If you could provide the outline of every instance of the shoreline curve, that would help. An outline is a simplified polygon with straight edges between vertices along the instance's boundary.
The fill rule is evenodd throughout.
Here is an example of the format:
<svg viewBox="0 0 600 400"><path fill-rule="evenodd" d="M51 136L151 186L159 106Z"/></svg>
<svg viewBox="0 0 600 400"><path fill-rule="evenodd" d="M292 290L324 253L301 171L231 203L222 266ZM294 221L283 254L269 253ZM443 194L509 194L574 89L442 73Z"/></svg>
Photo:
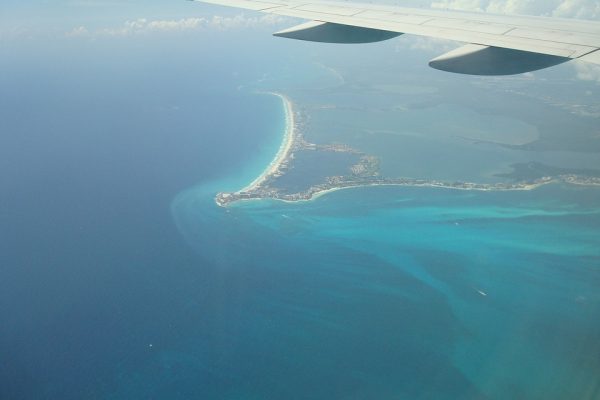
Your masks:
<svg viewBox="0 0 600 400"><path fill-rule="evenodd" d="M287 158L288 154L291 150L294 142L295 128L293 109L293 104L289 98L283 94L276 92L260 92L264 94L269 94L280 98L284 104L286 126L283 140L274 158L261 174L249 184L241 189L233 193L238 194L248 192L257 189L268 177L278 172L282 162Z"/></svg>

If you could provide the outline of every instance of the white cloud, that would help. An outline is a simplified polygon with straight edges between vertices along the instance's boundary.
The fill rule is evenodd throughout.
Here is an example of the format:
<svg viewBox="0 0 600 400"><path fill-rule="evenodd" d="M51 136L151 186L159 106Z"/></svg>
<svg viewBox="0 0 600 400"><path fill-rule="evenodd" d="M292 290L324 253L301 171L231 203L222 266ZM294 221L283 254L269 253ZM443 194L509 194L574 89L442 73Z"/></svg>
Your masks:
<svg viewBox="0 0 600 400"><path fill-rule="evenodd" d="M177 20L155 20L153 21L143 18L131 21L126 21L122 26L113 28L106 28L98 31L97 34L111 36L126 36L140 34L144 34L161 31L182 31L198 29L206 20L202 18L188 18Z"/></svg>
<svg viewBox="0 0 600 400"><path fill-rule="evenodd" d="M290 23L290 18L279 16L271 14L267 14L256 17L247 17L243 15L239 15L234 17L223 17L215 16L209 21L208 26L212 28L219 28L224 30L246 28L254 28L262 26L278 26L286 23Z"/></svg>
<svg viewBox="0 0 600 400"><path fill-rule="evenodd" d="M485 11L481 6L481 0L442 0L440 1L435 1L431 3L431 8L450 9L460 10L477 11Z"/></svg>
<svg viewBox="0 0 600 400"><path fill-rule="evenodd" d="M437 0L430 3L432 8L436 8L453 9L471 11L481 11L493 13L512 14L523 14L541 16L550 16L593 19L600 19L600 2L597 0Z"/></svg>
<svg viewBox="0 0 600 400"><path fill-rule="evenodd" d="M404 51L406 49L429 52L430 53L436 53L447 52L455 48L459 45L458 43L450 40L420 36L411 36L397 41L395 47L396 52Z"/></svg>
<svg viewBox="0 0 600 400"><path fill-rule="evenodd" d="M573 63L576 73L577 78L581 80L590 81L594 81L600 83L600 66L584 62L578 61L574 61Z"/></svg>
<svg viewBox="0 0 600 400"><path fill-rule="evenodd" d="M26 28L20 27L5 27L0 25L0 42L4 41L8 41L19 38L27 38L32 36L32 32Z"/></svg>
<svg viewBox="0 0 600 400"><path fill-rule="evenodd" d="M197 31L210 29L225 30L249 28L253 28L263 26L274 26L279 25L288 20L287 18L269 14L255 17L247 17L243 15L239 15L232 17L214 16L210 18L198 17L200 18L187 18L176 20L149 20L144 18L140 18L132 21L127 21L120 27L100 29L94 33L98 36L128 36L155 33ZM87 31L85 27L80 27L70 32L70 36L77 36L74 34L80 31Z"/></svg>
<svg viewBox="0 0 600 400"><path fill-rule="evenodd" d="M564 0L553 12L553 16L564 17L582 18L589 19L600 19L600 2L587 0Z"/></svg>
<svg viewBox="0 0 600 400"><path fill-rule="evenodd" d="M90 33L87 28L83 26L79 26L70 31L65 34L68 37L85 37L90 35Z"/></svg>

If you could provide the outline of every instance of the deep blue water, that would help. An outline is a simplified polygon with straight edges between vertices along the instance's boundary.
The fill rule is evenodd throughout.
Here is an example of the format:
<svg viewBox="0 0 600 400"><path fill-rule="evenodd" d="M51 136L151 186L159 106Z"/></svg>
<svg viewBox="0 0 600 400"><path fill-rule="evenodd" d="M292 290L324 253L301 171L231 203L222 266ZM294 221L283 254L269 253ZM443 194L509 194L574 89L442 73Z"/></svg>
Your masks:
<svg viewBox="0 0 600 400"><path fill-rule="evenodd" d="M102 63L102 52L81 52L88 60L65 75L61 59L50 65L24 63L1 78L0 195L0 398L13 399L531 399L598 398L600 367L600 250L600 190L552 185L532 192L490 193L385 187L339 191L308 203L248 202L224 209L213 204L215 191L241 187L262 169L277 150L282 133L283 111L278 98L239 91L230 71L215 64L165 57L163 47L144 58L128 49L118 63ZM143 68L159 56L169 61Z"/></svg>
<svg viewBox="0 0 600 400"><path fill-rule="evenodd" d="M177 193L201 181L209 181L248 169L244 180L263 166L279 145L283 119L278 98L239 91L231 71L161 46L148 55L148 46L103 49L100 44L91 49L76 48L81 60L64 71L71 49L47 59L44 49L38 60L31 49L11 59L4 58L0 84L0 355L0 399L71 398L105 398L116 390L120 374L134 374L134 369L121 370L132 359L143 363L149 355L148 344L173 340L172 332L186 336L187 320L172 310L185 310L200 294L195 283L210 265L186 244L173 222L169 205ZM123 53L107 62L106 53Z"/></svg>

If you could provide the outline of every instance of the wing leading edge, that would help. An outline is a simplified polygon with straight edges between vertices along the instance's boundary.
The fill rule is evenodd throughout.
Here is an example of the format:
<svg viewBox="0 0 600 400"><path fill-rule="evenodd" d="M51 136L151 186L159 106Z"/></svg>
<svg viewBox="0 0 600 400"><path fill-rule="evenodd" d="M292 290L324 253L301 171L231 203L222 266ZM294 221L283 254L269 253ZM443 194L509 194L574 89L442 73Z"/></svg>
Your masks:
<svg viewBox="0 0 600 400"><path fill-rule="evenodd" d="M600 65L600 22L544 17L510 16L440 10L416 9L344 2L333 2L286 0L193 0L207 3L240 8L285 16L307 19L314 21L275 33L276 36L320 42L339 43L366 43L384 40L404 34L411 34L463 42L467 45L436 58L429 63L431 67L450 72L479 75L508 75L532 71L553 66L572 59L576 59Z"/></svg>

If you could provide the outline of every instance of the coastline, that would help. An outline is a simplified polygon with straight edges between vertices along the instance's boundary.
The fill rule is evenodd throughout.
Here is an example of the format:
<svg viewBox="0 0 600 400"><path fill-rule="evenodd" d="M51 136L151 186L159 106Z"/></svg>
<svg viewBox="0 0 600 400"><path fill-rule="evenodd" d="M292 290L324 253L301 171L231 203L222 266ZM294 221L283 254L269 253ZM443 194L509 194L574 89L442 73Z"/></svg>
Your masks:
<svg viewBox="0 0 600 400"><path fill-rule="evenodd" d="M268 94L279 97L283 102L285 113L286 126L283 140L281 145L273 160L271 162L261 174L248 185L233 193L238 194L255 190L270 176L278 172L282 163L286 158L291 149L294 142L295 127L293 109L293 104L289 98L281 93L273 92L264 92L264 94Z"/></svg>
<svg viewBox="0 0 600 400"><path fill-rule="evenodd" d="M587 187L600 187L600 180L582 181L571 176L559 176L543 178L532 182L524 182L512 184L484 184L462 183L424 182L419 182L409 181L401 183L397 182L366 182L356 183L327 187L313 187L309 191L295 195L265 196L251 194L238 197L234 194L232 198L225 198L217 199L217 204L221 206L225 206L233 202L238 202L255 201L267 199L274 200L286 203L308 202L313 201L327 194L341 190L371 187L413 187L468 191L491 192L522 191L531 191L550 184L560 184L575 185Z"/></svg>
<svg viewBox="0 0 600 400"><path fill-rule="evenodd" d="M326 182L316 184L305 190L297 193L281 193L277 187L272 186L273 180L284 174L294 156L294 152L305 149L313 150L338 151L346 152L355 150L344 145L317 145L307 142L300 133L294 114L294 104L286 95L276 92L259 92L279 97L283 101L285 116L285 128L283 140L274 158L258 177L241 189L234 192L219 192L215 197L215 201L218 206L223 207L238 201L244 201L270 199L285 202L301 202L315 200L329 193L340 190L355 188L381 186L425 187L456 190L489 191L525 191L534 190L545 185L555 183L562 183L583 186L600 186L600 178L570 175L547 176L533 180L508 183L496 183L450 182L409 178L383 178L378 176L376 168L378 163L373 164L368 157L364 157L366 162L361 161L356 167L362 167L355 174L363 173L365 176L334 176L328 177Z"/></svg>
<svg viewBox="0 0 600 400"><path fill-rule="evenodd" d="M466 188L449 185L429 184L412 184L390 183L379 183L367 184L369 183L362 184L334 187L320 190L313 193L309 198L302 200L297 201L312 201L332 192L349 189L373 187L410 187L414 188L418 187L423 188L430 188L454 190L473 191L494 191L498 192L503 191L527 191L534 190L542 186L553 183L558 183L555 181L546 181L542 183L533 183L531 184L513 188Z"/></svg>

